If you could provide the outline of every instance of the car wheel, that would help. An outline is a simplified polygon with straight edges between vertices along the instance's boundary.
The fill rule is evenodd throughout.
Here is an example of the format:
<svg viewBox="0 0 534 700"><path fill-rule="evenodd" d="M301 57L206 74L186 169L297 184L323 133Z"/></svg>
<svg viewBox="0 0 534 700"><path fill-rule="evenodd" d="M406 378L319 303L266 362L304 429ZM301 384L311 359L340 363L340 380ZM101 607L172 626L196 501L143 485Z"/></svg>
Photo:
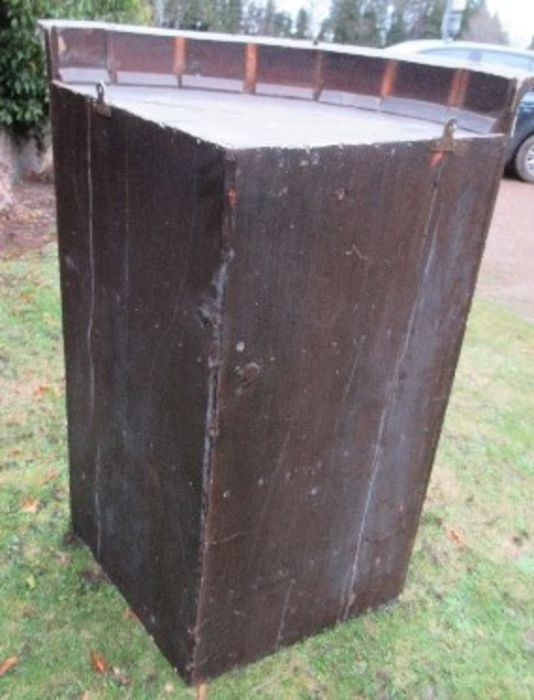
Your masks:
<svg viewBox="0 0 534 700"><path fill-rule="evenodd" d="M529 136L531 137L526 138L517 151L514 161L515 170L518 176L526 182L533 183L534 185L534 135Z"/></svg>

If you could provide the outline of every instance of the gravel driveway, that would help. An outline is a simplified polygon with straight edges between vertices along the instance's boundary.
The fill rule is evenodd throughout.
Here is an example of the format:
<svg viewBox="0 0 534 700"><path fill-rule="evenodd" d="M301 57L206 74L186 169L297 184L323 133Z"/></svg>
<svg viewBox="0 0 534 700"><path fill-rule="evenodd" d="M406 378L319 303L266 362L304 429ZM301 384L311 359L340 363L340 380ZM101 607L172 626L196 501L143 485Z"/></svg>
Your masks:
<svg viewBox="0 0 534 700"><path fill-rule="evenodd" d="M534 322L534 185L511 179L504 178L502 182L483 258L477 289L477 293L513 307Z"/></svg>

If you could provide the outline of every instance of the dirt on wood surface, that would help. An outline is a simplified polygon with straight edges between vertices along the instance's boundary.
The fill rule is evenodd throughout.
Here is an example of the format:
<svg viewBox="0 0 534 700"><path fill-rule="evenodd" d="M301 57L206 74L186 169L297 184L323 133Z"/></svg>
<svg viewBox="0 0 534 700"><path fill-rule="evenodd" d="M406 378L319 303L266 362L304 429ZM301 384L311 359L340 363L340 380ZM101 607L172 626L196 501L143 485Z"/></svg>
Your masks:
<svg viewBox="0 0 534 700"><path fill-rule="evenodd" d="M478 292L485 296L511 306L534 321L534 186L506 177L502 182L483 260L478 285ZM0 259L16 257L29 248L39 248L55 238L55 201L53 184L35 181L20 183L15 189L15 205L8 214L0 215Z"/></svg>

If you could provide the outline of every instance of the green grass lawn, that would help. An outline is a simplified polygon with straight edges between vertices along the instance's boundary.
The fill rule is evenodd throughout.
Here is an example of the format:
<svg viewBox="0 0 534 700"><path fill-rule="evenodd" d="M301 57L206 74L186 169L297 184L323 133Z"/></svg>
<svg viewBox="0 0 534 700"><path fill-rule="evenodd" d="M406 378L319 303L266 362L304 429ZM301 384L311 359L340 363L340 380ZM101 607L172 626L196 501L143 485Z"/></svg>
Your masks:
<svg viewBox="0 0 534 700"><path fill-rule="evenodd" d="M530 506L534 490L534 325L502 307L478 299L472 314L405 592L396 606L357 619L210 684L210 700L404 698L534 698L534 563ZM69 525L62 353L55 245L0 264L0 662L14 655L19 661L0 678L0 698L182 698L194 697L169 667L139 623L129 615L124 599L100 574L88 550L68 537ZM103 674L95 671L90 652L100 654L109 665Z"/></svg>

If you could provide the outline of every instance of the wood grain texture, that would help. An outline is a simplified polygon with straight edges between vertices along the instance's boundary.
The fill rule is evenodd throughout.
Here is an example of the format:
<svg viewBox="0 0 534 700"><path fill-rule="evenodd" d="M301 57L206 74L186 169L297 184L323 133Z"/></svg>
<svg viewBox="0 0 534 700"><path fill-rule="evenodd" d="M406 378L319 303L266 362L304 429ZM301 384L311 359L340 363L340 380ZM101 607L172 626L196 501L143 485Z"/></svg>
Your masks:
<svg viewBox="0 0 534 700"><path fill-rule="evenodd" d="M116 111L111 119L96 114L87 99L58 88L53 94L60 254L66 365L73 525L175 666L187 677L192 650L199 571L204 449L213 330L207 319L214 299L213 279L220 264L224 171L221 151L193 139Z"/></svg>
<svg viewBox="0 0 534 700"><path fill-rule="evenodd" d="M500 138L472 141L462 156L447 155L440 165L431 169L429 144L319 149L311 152L268 150L237 154L237 205L231 237L232 256L224 305L223 359L218 402L218 436L213 458L200 619L196 674L207 678L395 598L402 588L454 372L487 227L487 210L500 170ZM489 168L482 174L477 164L483 160Z"/></svg>

